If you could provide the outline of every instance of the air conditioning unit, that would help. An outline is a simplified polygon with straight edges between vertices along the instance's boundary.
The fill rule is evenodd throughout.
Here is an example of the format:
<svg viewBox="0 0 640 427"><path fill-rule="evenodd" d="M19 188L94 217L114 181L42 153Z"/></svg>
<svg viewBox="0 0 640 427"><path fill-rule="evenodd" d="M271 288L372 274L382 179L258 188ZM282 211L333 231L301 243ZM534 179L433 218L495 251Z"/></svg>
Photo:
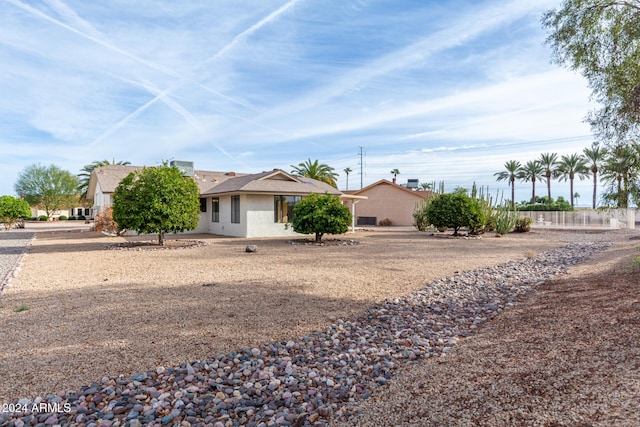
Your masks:
<svg viewBox="0 0 640 427"><path fill-rule="evenodd" d="M183 176L186 176L193 177L195 173L194 166L194 162L186 161L181 161L174 160L170 161L170 166L174 166L178 168L182 172Z"/></svg>
<svg viewBox="0 0 640 427"><path fill-rule="evenodd" d="M417 179L408 179L407 184L407 188L410 189L415 189L419 188L419 180Z"/></svg>

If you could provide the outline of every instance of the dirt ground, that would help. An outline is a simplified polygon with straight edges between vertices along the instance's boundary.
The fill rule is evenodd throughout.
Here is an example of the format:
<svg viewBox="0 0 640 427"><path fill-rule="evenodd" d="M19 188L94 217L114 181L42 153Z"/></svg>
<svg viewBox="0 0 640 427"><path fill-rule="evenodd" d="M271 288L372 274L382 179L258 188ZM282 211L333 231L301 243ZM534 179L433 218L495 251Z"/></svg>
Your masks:
<svg viewBox="0 0 640 427"><path fill-rule="evenodd" d="M523 258L564 244L567 237L555 233L497 238L488 235L481 240L449 239L418 232L389 230L361 231L340 238L358 240L358 246L318 246L291 245L287 239L237 239L207 235L189 236L209 243L199 248L149 252L108 250L106 246L126 240L89 232L39 232L18 275L0 298L0 329L4 333L0 350L0 403L75 388L106 376L129 375L157 365L171 366L192 360L210 358L219 353L303 335L338 319L357 315L377 301L425 287L432 280L463 271ZM402 399L418 402L420 392L425 392L424 411L443 417L459 405L478 408L480 416L499 419L503 406L483 403L483 399L497 399L494 383L519 383L520 390L538 376L604 371L600 374L613 379L630 378L629 392L638 390L637 316L633 317L638 307L636 274L629 266L637 251L625 236L603 259L576 268L574 274L554 280L520 305L498 317L479 335L465 341L446 359L427 360L400 373L396 380L367 403L365 416L380 417L373 408L382 405L399 410L400 419L389 419L389 425L419 425L425 414L400 409ZM541 393L540 403L554 397L552 388L534 380L527 393ZM573 346L600 351L583 366ZM556 358L563 369L556 372L547 362ZM602 359L612 353L619 357L619 364ZM461 425L476 423L462 415L457 415ZM259 247L256 253L244 252L251 243ZM25 312L14 311L20 304L29 308ZM364 418L361 425L373 425ZM515 399L515 391L505 397Z"/></svg>
<svg viewBox="0 0 640 427"><path fill-rule="evenodd" d="M424 360L416 364L402 367L386 389L380 390L360 408L362 414L349 422L334 423L335 426L360 425L421 426L425 425L470 426L640 426L640 281L637 267L633 267L639 244L619 244L584 264L573 268L570 274L553 279L490 322L476 335L460 342L447 357Z"/></svg>

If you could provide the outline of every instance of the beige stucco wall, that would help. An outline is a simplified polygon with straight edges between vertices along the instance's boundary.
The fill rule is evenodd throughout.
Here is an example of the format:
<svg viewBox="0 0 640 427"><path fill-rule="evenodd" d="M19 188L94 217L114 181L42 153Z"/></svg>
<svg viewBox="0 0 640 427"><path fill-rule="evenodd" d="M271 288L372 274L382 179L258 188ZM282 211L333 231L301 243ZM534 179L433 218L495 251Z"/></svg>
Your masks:
<svg viewBox="0 0 640 427"><path fill-rule="evenodd" d="M393 186L388 184L380 184L357 194L360 196L366 196L367 200L360 200L355 207L355 213L357 217L376 217L376 224L385 219L391 220L393 226L412 226L414 222L413 213L416 207L423 199L419 194L415 194ZM352 202L348 201L344 203L351 209Z"/></svg>

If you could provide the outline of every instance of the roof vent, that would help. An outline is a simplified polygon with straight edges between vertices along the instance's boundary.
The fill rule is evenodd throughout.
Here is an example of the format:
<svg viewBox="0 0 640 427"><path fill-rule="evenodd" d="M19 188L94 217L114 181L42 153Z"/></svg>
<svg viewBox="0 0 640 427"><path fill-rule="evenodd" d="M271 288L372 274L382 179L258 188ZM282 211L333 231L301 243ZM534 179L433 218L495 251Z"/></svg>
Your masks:
<svg viewBox="0 0 640 427"><path fill-rule="evenodd" d="M236 173L232 171L231 172L227 172L225 175L233 177L236 176Z"/></svg>
<svg viewBox="0 0 640 427"><path fill-rule="evenodd" d="M170 162L170 166L174 167L175 166L176 167L182 172L183 176L187 176L192 177L195 175L194 164L194 162L187 161L183 161L173 160Z"/></svg>

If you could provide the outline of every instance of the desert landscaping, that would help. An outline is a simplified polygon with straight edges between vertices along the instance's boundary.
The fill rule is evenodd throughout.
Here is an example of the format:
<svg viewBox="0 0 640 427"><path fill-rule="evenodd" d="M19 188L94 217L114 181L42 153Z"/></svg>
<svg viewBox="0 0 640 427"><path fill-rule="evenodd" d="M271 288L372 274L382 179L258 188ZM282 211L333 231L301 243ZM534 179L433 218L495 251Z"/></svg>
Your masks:
<svg viewBox="0 0 640 427"><path fill-rule="evenodd" d="M444 235L389 228L348 233L322 246L294 244L287 238L255 239L230 238L208 235L188 235L206 244L195 248L147 251L107 249L116 244L150 237L109 237L91 231L39 232L17 273L0 297L0 321L3 337L0 352L0 403L41 398L50 393L64 400L71 391L120 385L139 374L174 369L193 375L193 361L199 361L198 368L224 354L263 353L267 343L289 343L346 320L361 317L368 308L427 287L433 281L465 272L530 259L542 252L556 249L570 242L610 241L614 244L583 263L518 297L517 303L497 306L489 321L456 338L449 349L419 356L390 370L389 381L380 381L367 396L345 402L350 408L332 419L331 413L312 413L308 418L283 417L278 425L325 423L368 425L522 425L531 424L634 425L638 420L638 378L637 280L632 261L636 255L635 232L540 231L497 238L489 234L480 239L451 238ZM203 420L202 425L236 425L240 418ZM130 419L114 418L110 425L125 425ZM89 425L85 417L77 416L76 425ZM182 422L191 425L196 417L181 417ZM253 244L259 249L251 254L244 249Z"/></svg>

